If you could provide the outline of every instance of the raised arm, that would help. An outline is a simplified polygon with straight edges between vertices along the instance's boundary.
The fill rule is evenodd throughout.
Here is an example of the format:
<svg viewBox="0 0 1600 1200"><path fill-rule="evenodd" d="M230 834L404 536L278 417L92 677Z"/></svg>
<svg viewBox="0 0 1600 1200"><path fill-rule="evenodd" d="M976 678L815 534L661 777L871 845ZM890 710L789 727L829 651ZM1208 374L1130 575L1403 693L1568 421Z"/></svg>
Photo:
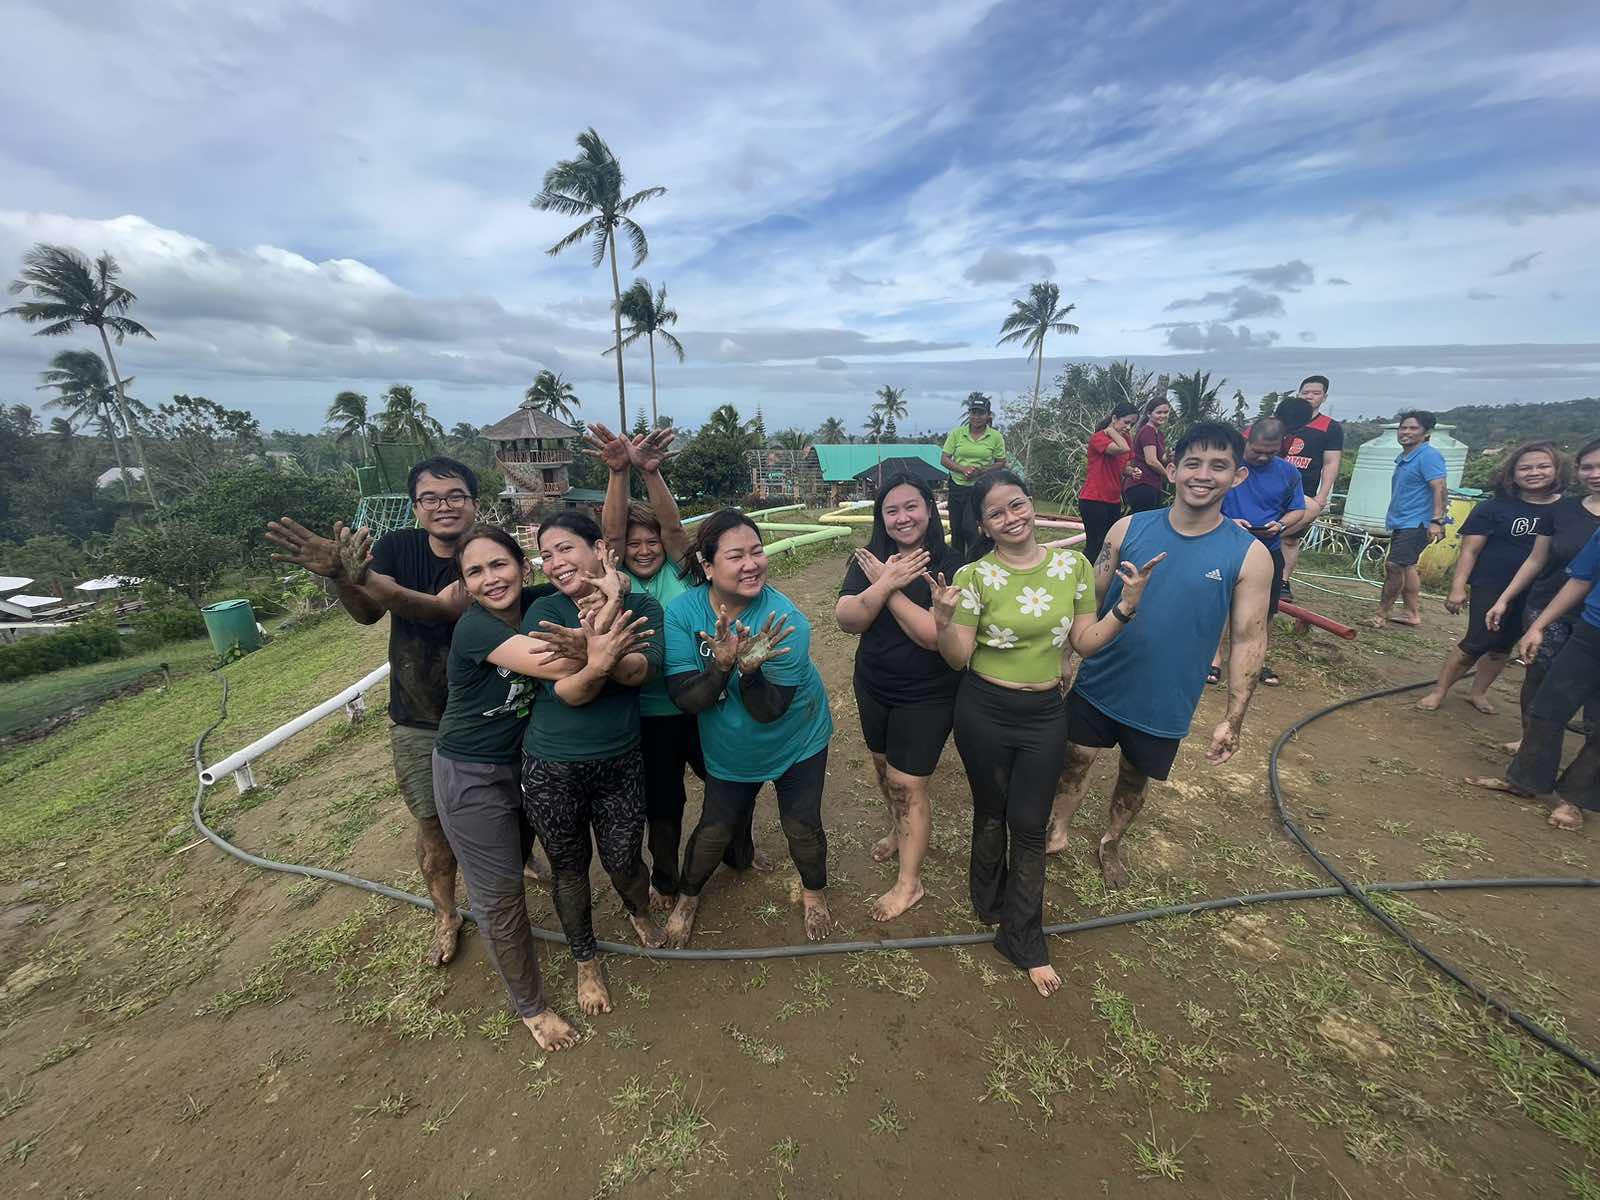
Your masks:
<svg viewBox="0 0 1600 1200"><path fill-rule="evenodd" d="M645 435L636 436L627 446L630 459L641 474L649 503L660 525L663 545L668 556L675 565L687 562L690 551L690 539L682 523L677 503L661 473L661 467L671 455L670 448L677 434L671 428L662 428Z"/></svg>
<svg viewBox="0 0 1600 1200"><path fill-rule="evenodd" d="M620 550L625 542L629 502L629 480L630 462L626 439L618 436L602 423L589 423L585 439L588 444L585 453L600 458L608 470L608 479L601 517L602 534L608 545Z"/></svg>
<svg viewBox="0 0 1600 1200"><path fill-rule="evenodd" d="M347 577L340 552L340 536L345 527L336 521L333 538L326 538L316 534L292 518L285 516L268 523L265 537L286 552L271 554L272 561L293 563L318 576L329 580L335 587L340 603L354 620L364 625L376 623L384 614L384 608L361 584Z"/></svg>
<svg viewBox="0 0 1600 1200"><path fill-rule="evenodd" d="M1234 590L1230 615L1229 697L1226 716L1214 731L1206 756L1213 765L1224 763L1236 752L1243 721L1258 681L1266 651L1268 614L1273 567L1271 556L1263 544L1256 542L1249 547Z"/></svg>
<svg viewBox="0 0 1600 1200"><path fill-rule="evenodd" d="M932 613L936 628L936 647L947 664L954 670L966 670L976 646L977 630L975 625L965 625L954 620L956 606L962 602L962 589L959 585L947 583L942 573L928 579L933 602Z"/></svg>

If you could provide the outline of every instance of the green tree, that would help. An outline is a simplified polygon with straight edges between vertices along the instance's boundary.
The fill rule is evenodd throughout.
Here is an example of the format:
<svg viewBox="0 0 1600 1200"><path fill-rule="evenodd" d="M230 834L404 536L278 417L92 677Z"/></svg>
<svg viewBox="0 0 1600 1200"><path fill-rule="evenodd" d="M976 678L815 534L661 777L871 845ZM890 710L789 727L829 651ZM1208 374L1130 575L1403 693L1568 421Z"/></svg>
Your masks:
<svg viewBox="0 0 1600 1200"><path fill-rule="evenodd" d="M818 428L816 432L816 442L824 445L841 444L849 441L849 435L842 421L835 416L828 416Z"/></svg>
<svg viewBox="0 0 1600 1200"><path fill-rule="evenodd" d="M335 444L341 447L354 441L361 451L363 464L371 462L371 447L379 429L371 419L367 395L347 390L339 392L329 406L325 418L325 428L335 434Z"/></svg>
<svg viewBox="0 0 1600 1200"><path fill-rule="evenodd" d="M98 331L113 380L122 424L134 446L136 459L144 474L145 489L153 507L160 509L139 431L129 415L124 386L111 347L111 335L120 346L127 335L155 338L149 330L126 314L138 297L117 281L121 270L109 254L101 253L92 265L73 248L38 243L26 253L22 273L8 286L12 295L30 294L33 298L4 310L3 315L14 315L29 325L43 325L34 332L41 336L63 336L82 326Z"/></svg>
<svg viewBox="0 0 1600 1200"><path fill-rule="evenodd" d="M1002 323L997 346L1019 341L1028 348L1029 356L1036 362L1036 379L1029 409L1030 435L1025 446L1024 471L1028 470L1027 457L1033 441L1031 429L1035 419L1040 395L1045 341L1047 333L1075 334L1080 331L1077 325L1063 319L1075 309L1075 304L1059 305L1060 295L1058 286L1052 282L1046 281L1032 285L1027 300L1012 300L1013 311Z"/></svg>
<svg viewBox="0 0 1600 1200"><path fill-rule="evenodd" d="M385 393L385 407L381 415L381 430L384 436L399 441L416 442L432 453L437 439L443 436L443 426L429 414L426 403L415 396L414 390L410 385L394 384Z"/></svg>
<svg viewBox="0 0 1600 1200"><path fill-rule="evenodd" d="M1236 388L1233 400L1234 404L1231 422L1238 428L1243 429L1249 421L1249 416L1245 398L1242 388Z"/></svg>
<svg viewBox="0 0 1600 1200"><path fill-rule="evenodd" d="M237 557L238 547L232 539L209 531L193 521L168 521L162 524L125 533L107 544L104 559L112 573L155 582L183 595L198 608L225 568Z"/></svg>
<svg viewBox="0 0 1600 1200"><path fill-rule="evenodd" d="M904 400L905 389L885 385L875 393L877 401L875 408L884 416L879 436L887 436L892 442L897 436L897 420L906 416L907 406Z"/></svg>
<svg viewBox="0 0 1600 1200"><path fill-rule="evenodd" d="M559 161L546 172L541 191L530 204L537 209L586 219L546 251L553 256L586 239L592 245L592 265L598 267L609 256L613 290L613 307L620 429L627 426L624 374L622 359L622 297L616 254L616 239L619 231L628 237L634 256L632 268L637 269L648 257L648 243L643 229L628 215L642 203L666 193L665 187L649 187L623 197L624 175L618 159L592 126L577 136L578 156Z"/></svg>
<svg viewBox="0 0 1600 1200"><path fill-rule="evenodd" d="M204 396L175 395L170 403L160 405L150 424L169 490L189 494L203 486L208 479L263 451L258 421L249 411L230 409Z"/></svg>
<svg viewBox="0 0 1600 1200"><path fill-rule="evenodd" d="M65 410L69 421L76 426L98 425L102 436L111 444L125 499L131 501L132 494L119 436L117 394L109 378L103 358L91 351L64 350L54 356L48 369L41 373L39 390L52 389L58 393L56 398L47 402L45 407ZM148 409L130 396L125 396L126 403L148 413ZM131 377L124 385L133 383Z"/></svg>
<svg viewBox="0 0 1600 1200"><path fill-rule="evenodd" d="M802 429L790 428L778 432L772 439L772 445L790 455L797 461L803 459L811 445L811 439Z"/></svg>
<svg viewBox="0 0 1600 1200"><path fill-rule="evenodd" d="M576 423L576 410L581 407L581 401L572 385L558 373L543 368L538 374L533 384L526 390L523 405L536 410L568 424Z"/></svg>
<svg viewBox="0 0 1600 1200"><path fill-rule="evenodd" d="M1174 426L1167 436L1174 442L1189 428L1202 421L1218 419L1221 415L1218 394L1227 381L1222 379L1212 386L1209 372L1201 372L1198 368L1189 375L1179 374L1171 382L1170 389L1176 409Z"/></svg>
<svg viewBox="0 0 1600 1200"><path fill-rule="evenodd" d="M675 352L679 362L684 361L685 353L682 343L665 327L676 324L679 314L667 305L664 283L653 295L648 280L637 278L621 299L621 315L630 322L620 345L625 348L642 337L646 338L649 348L651 388L651 429L660 425L657 403L655 339L658 335L668 347Z"/></svg>
<svg viewBox="0 0 1600 1200"><path fill-rule="evenodd" d="M673 484L688 496L704 500L739 500L751 491L750 452L757 448L756 438L734 407L726 404L715 409L705 424L673 460Z"/></svg>
<svg viewBox="0 0 1600 1200"><path fill-rule="evenodd" d="M880 445L884 427L884 416L881 409L874 407L869 410L869 415L863 426L864 435L871 440L875 446Z"/></svg>
<svg viewBox="0 0 1600 1200"><path fill-rule="evenodd" d="M266 562L272 547L264 538L265 523L289 514L314 529L328 530L336 520L352 521L359 501L350 472L316 476L286 474L261 463L245 463L207 479L195 492L172 505L169 514L172 520L192 524L228 540L234 561L252 564Z"/></svg>

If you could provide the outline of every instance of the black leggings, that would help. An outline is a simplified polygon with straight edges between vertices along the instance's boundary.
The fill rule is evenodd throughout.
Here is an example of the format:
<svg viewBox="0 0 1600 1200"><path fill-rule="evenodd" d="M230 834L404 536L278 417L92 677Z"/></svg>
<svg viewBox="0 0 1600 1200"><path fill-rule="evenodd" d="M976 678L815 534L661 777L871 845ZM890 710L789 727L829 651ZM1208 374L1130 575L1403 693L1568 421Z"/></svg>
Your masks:
<svg viewBox="0 0 1600 1200"><path fill-rule="evenodd" d="M1131 513L1153 510L1165 506L1164 490L1156 486L1145 484L1138 484L1126 488L1123 493L1123 503Z"/></svg>
<svg viewBox="0 0 1600 1200"><path fill-rule="evenodd" d="M661 894L671 896L679 891L679 859L683 814L686 802L685 771L690 769L701 781L707 778L695 715L681 713L656 716L641 716L641 752L644 764L648 846L651 858L651 885ZM755 854L750 828L746 826L744 838L731 841L722 861L735 869L747 869Z"/></svg>
<svg viewBox="0 0 1600 1200"><path fill-rule="evenodd" d="M592 924L590 881L591 831L603 866L629 913L637 916L647 912L649 877L640 854L645 815L643 760L637 748L617 757L572 763L527 757L522 770L523 805L550 859L553 877L553 901L574 958L581 963L595 957L596 947Z"/></svg>
<svg viewBox="0 0 1600 1200"><path fill-rule="evenodd" d="M1086 558L1093 564L1098 557L1111 528L1121 516L1121 503L1098 501L1079 497L1079 510L1084 526L1086 540L1082 548Z"/></svg>
<svg viewBox="0 0 1600 1200"><path fill-rule="evenodd" d="M749 838L756 801L763 783L724 780L707 775L702 815L686 846L680 890L684 896L697 896L720 862L727 861L729 848ZM781 824L791 855L805 889L818 892L826 887L826 836L822 826L821 809L828 751L825 746L820 752L793 764L774 781ZM749 866L748 861L729 865Z"/></svg>
<svg viewBox="0 0 1600 1200"><path fill-rule="evenodd" d="M1049 964L1042 927L1046 828L1065 758L1068 720L1065 702L1057 689L1034 693L1000 687L969 672L963 680L955 708L955 742L967 774L973 805L970 887L973 908L980 921L999 924L994 946L1005 957L1023 970Z"/></svg>
<svg viewBox="0 0 1600 1200"><path fill-rule="evenodd" d="M965 562L969 545L975 538L975 515L971 510L970 501L973 489L971 485L959 486L952 482L948 488L948 515L950 527L950 550Z"/></svg>
<svg viewBox="0 0 1600 1200"><path fill-rule="evenodd" d="M1534 699L1556 656L1571 637L1575 621L1580 619L1573 613L1551 623L1546 629L1538 651L1532 661L1527 662L1519 695L1520 711L1522 715L1523 736L1528 737L1528 716L1532 709ZM1596 695L1587 702L1584 709L1584 725L1591 727L1600 725L1600 695ZM1542 605L1537 608L1525 607L1522 614L1523 630L1529 629L1544 609Z"/></svg>
<svg viewBox="0 0 1600 1200"><path fill-rule="evenodd" d="M1594 724L1587 724L1583 746L1563 772L1560 766L1567 723L1582 709L1600 699L1600 629L1580 619L1574 621L1571 635L1550 664L1524 716L1524 738L1504 777L1520 788L1536 794L1557 793L1562 799L1589 810L1600 810L1600 744Z"/></svg>

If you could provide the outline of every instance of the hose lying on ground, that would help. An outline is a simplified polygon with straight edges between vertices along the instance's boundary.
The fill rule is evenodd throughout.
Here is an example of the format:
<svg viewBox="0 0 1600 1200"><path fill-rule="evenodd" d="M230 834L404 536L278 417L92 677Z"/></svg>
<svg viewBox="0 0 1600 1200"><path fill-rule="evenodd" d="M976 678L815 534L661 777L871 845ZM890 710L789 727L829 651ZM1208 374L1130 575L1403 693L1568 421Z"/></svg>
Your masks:
<svg viewBox="0 0 1600 1200"><path fill-rule="evenodd" d="M1278 758L1285 745L1306 726L1345 707L1432 685L1430 680L1361 694L1324 707L1295 722L1276 740L1269 756L1269 788L1284 827L1338 886L1247 894L1115 914L1043 927L1046 935L1060 935L1257 904L1349 896L1426 961L1549 1048L1600 1078L1599 1065L1472 981L1429 950L1369 899L1370 894L1421 891L1600 888L1600 879L1573 877L1399 881L1357 885L1341 874L1315 848L1287 810L1279 781ZM992 942L992 932L747 948L652 950L630 944L598 941L596 946L609 953L646 958L703 961L740 961L959 946ZM327 869L275 861L249 853L221 837L204 820L203 801L209 786L199 779L191 815L199 833L222 851L258 868L346 885L433 911L432 900L378 882ZM218 718L197 738L194 748L197 775L202 768L204 742L227 719L228 681L224 678ZM564 934L535 927L532 935L543 941L566 944ZM476 921L473 911L462 908L463 915Z"/></svg>

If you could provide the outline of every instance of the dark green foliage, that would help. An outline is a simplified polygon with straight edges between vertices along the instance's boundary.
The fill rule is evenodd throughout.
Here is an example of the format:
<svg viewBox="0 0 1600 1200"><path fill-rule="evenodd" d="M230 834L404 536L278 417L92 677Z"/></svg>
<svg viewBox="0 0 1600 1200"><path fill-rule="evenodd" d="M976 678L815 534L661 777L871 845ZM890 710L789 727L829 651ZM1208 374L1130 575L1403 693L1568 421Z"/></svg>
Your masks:
<svg viewBox="0 0 1600 1200"><path fill-rule="evenodd" d="M677 495L690 500L732 500L745 496L751 489L750 451L759 444L755 435L742 421L733 405L724 405L715 410L706 424L672 461L670 483Z"/></svg>
<svg viewBox="0 0 1600 1200"><path fill-rule="evenodd" d="M113 540L107 547L105 559L113 572L162 585L185 596L198 607L227 564L238 557L238 544L231 538L215 533L192 521L169 519L161 525L126 533Z"/></svg>
<svg viewBox="0 0 1600 1200"><path fill-rule="evenodd" d="M154 649L169 642L187 640L205 636L206 629L202 615L196 608L184 606L168 606L148 610L135 615L130 622L134 631L129 640L132 648L139 651Z"/></svg>
<svg viewBox="0 0 1600 1200"><path fill-rule="evenodd" d="M113 626L97 623L86 623L63 632L39 637L29 637L12 644L0 645L0 681L8 682L69 667L80 666L120 656L124 649L122 639Z"/></svg>
<svg viewBox="0 0 1600 1200"><path fill-rule="evenodd" d="M271 546L264 538L266 522L287 515L320 532L329 533L335 520L351 521L358 503L353 477L347 473L325 476L292 475L261 464L248 464L211 478L203 487L168 510L171 519L193 524L230 540L232 551L230 562L266 563Z"/></svg>

